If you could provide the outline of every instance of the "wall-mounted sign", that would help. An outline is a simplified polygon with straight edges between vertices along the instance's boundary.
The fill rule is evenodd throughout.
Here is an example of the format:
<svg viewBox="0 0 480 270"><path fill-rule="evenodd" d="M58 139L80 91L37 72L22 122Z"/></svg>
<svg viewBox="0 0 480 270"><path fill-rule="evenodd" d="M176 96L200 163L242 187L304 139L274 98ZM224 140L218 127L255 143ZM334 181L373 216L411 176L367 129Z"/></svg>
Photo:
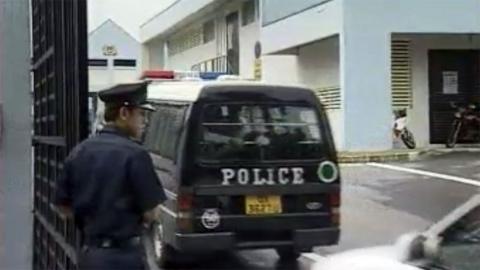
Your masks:
<svg viewBox="0 0 480 270"><path fill-rule="evenodd" d="M262 63L261 59L255 59L254 64L254 79L257 80L261 80L262 72Z"/></svg>
<svg viewBox="0 0 480 270"><path fill-rule="evenodd" d="M456 71L444 71L442 72L443 84L443 94L458 94L458 72Z"/></svg>
<svg viewBox="0 0 480 270"><path fill-rule="evenodd" d="M116 56L118 53L117 48L113 45L104 45L102 49L104 57L105 56Z"/></svg>

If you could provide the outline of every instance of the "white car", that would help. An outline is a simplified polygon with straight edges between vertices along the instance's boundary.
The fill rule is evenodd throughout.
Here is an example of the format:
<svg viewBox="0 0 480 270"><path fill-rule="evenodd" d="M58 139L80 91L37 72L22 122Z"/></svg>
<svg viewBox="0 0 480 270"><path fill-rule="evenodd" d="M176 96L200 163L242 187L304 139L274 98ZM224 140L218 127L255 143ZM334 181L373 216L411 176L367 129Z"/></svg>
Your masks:
<svg viewBox="0 0 480 270"><path fill-rule="evenodd" d="M425 231L421 233L414 233L401 236L395 245L353 250L331 255L312 266L312 270L480 270L480 195L476 195Z"/></svg>

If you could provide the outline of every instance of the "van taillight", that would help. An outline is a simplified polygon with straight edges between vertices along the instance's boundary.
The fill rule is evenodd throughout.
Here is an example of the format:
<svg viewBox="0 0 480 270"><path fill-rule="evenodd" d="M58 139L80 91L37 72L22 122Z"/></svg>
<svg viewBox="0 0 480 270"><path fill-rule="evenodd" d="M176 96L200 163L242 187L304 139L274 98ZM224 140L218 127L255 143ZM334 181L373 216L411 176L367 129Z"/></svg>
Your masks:
<svg viewBox="0 0 480 270"><path fill-rule="evenodd" d="M192 232L193 230L193 220L191 214L184 214L180 213L180 215L176 220L178 231L183 233Z"/></svg>
<svg viewBox="0 0 480 270"><path fill-rule="evenodd" d="M331 221L332 225L337 226L337 227L340 226L340 208L336 207L331 209Z"/></svg>
<svg viewBox="0 0 480 270"><path fill-rule="evenodd" d="M193 218L192 214L193 206L193 195L188 193L180 193L177 198L177 214L178 214L176 222L177 223L177 227L180 232L191 232L193 229L193 222L192 224Z"/></svg>
<svg viewBox="0 0 480 270"><path fill-rule="evenodd" d="M329 196L330 207L339 207L341 203L340 194L339 192L334 192L336 193L331 193Z"/></svg>
<svg viewBox="0 0 480 270"><path fill-rule="evenodd" d="M178 212L190 211L192 210L193 200L193 196L190 194L179 194L177 198L177 206Z"/></svg>
<svg viewBox="0 0 480 270"><path fill-rule="evenodd" d="M341 199L340 192L336 192L329 195L330 206L331 216L331 221L332 225L336 226L340 226L340 209Z"/></svg>

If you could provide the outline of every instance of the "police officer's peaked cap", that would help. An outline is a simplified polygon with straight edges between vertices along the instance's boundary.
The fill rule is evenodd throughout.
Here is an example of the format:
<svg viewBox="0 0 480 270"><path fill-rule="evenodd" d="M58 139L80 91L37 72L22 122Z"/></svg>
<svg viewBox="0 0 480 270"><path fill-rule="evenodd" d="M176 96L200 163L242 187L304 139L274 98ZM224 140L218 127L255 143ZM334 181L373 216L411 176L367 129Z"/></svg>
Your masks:
<svg viewBox="0 0 480 270"><path fill-rule="evenodd" d="M108 104L123 106L136 107L151 111L155 110L153 106L147 102L147 88L148 82L142 82L140 83L133 83L119 84L112 87L108 89L100 91L98 95L100 100Z"/></svg>

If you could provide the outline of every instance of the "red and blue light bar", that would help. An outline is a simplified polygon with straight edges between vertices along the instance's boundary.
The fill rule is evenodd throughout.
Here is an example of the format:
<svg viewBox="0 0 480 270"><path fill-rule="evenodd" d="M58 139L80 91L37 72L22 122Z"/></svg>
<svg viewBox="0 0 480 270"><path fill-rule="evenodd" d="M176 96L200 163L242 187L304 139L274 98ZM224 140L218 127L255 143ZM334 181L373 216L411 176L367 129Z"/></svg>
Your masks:
<svg viewBox="0 0 480 270"><path fill-rule="evenodd" d="M224 72L208 72L186 71L160 70L147 70L142 73L141 79L144 80L148 79L157 80L181 80L187 78L195 78L203 80L216 80L220 76L228 74Z"/></svg>

